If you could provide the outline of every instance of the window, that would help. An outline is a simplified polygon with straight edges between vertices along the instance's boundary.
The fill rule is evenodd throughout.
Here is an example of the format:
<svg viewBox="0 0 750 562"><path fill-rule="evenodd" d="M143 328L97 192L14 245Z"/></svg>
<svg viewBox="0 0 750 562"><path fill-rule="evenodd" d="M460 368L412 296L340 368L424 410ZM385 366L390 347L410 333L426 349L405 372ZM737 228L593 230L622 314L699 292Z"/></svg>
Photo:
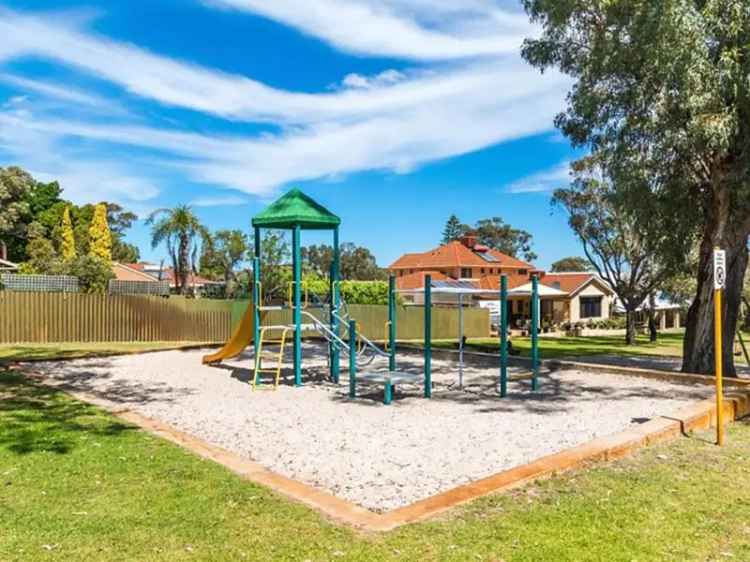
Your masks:
<svg viewBox="0 0 750 562"><path fill-rule="evenodd" d="M519 269L518 272L519 275L526 275L528 273L527 269Z"/></svg>
<svg viewBox="0 0 750 562"><path fill-rule="evenodd" d="M472 278L472 273L470 268L462 268L461 271L461 278Z"/></svg>
<svg viewBox="0 0 750 562"><path fill-rule="evenodd" d="M601 317L601 309L602 297L580 297L580 318L590 318Z"/></svg>

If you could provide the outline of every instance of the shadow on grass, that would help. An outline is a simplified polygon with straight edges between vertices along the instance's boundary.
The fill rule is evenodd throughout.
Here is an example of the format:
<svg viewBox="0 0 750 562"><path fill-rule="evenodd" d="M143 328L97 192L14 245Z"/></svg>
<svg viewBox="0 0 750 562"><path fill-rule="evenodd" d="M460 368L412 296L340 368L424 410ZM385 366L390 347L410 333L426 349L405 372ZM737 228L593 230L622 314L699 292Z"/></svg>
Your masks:
<svg viewBox="0 0 750 562"><path fill-rule="evenodd" d="M97 409L84 403L69 399L62 391L36 384L24 378L21 374L0 370L0 446L16 454L24 455L36 452L49 452L57 454L66 454L72 451L76 444L75 433L82 432L96 436L114 436L135 429L129 425L115 421L99 413Z"/></svg>

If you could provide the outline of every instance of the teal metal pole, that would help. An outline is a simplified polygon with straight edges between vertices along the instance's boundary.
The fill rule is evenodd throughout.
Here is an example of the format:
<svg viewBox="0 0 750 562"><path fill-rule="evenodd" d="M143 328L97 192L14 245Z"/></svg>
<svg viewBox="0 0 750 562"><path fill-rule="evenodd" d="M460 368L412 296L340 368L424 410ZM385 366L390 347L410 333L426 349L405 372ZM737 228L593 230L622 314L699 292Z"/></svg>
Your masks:
<svg viewBox="0 0 750 562"><path fill-rule="evenodd" d="M507 396L508 364L508 307L507 284L507 275L502 275L500 279L500 307L499 311L500 351L500 396L503 397Z"/></svg>
<svg viewBox="0 0 750 562"><path fill-rule="evenodd" d="M298 225L293 228L293 278L294 282L293 289L293 322L295 327L294 338L294 376L295 386L302 386L301 373L301 270L301 227Z"/></svg>
<svg viewBox="0 0 750 562"><path fill-rule="evenodd" d="M254 257L260 259L261 255L261 229L258 227L254 227Z"/></svg>
<svg viewBox="0 0 750 562"><path fill-rule="evenodd" d="M538 328L539 324L540 308L538 285L538 280L537 276L532 276L532 304L531 302L532 311L531 342L532 346L532 390L538 390L539 386L538 378L539 370Z"/></svg>
<svg viewBox="0 0 750 562"><path fill-rule="evenodd" d="M388 315L389 325L388 334L389 356L389 370L393 372L396 368L396 305L395 284L396 280L394 276L389 276L388 301Z"/></svg>
<svg viewBox="0 0 750 562"><path fill-rule="evenodd" d="M253 314L253 341L255 360L257 365L258 357L258 345L260 334L260 308L261 304L260 299L260 258L256 257L252 259L253 267L253 279L252 292Z"/></svg>
<svg viewBox="0 0 750 562"><path fill-rule="evenodd" d="M431 398L432 391L431 370L431 359L432 355L431 340L431 309L432 305L431 292L431 275L425 275L424 298L424 394L425 398Z"/></svg>
<svg viewBox="0 0 750 562"><path fill-rule="evenodd" d="M350 398L356 398L356 377L357 367L356 363L357 351L357 346L356 342L357 338L356 327L356 321L350 320L348 325L349 341L349 394Z"/></svg>
<svg viewBox="0 0 750 562"><path fill-rule="evenodd" d="M260 330L260 318L261 294L260 285L261 273L260 269L261 265L261 229L258 227L254 227L254 248L253 269L253 287L252 291L254 311L253 318L253 343L256 356L257 354L257 345L259 340Z"/></svg>
<svg viewBox="0 0 750 562"><path fill-rule="evenodd" d="M339 277L340 259L339 236L339 228L335 227L333 233L333 257L331 265L330 280L330 293L331 297L330 316L330 324L332 332L340 337L340 329L338 317L340 298ZM331 341L329 345L330 372L331 380L338 385L340 378L340 352L339 347L335 342Z"/></svg>

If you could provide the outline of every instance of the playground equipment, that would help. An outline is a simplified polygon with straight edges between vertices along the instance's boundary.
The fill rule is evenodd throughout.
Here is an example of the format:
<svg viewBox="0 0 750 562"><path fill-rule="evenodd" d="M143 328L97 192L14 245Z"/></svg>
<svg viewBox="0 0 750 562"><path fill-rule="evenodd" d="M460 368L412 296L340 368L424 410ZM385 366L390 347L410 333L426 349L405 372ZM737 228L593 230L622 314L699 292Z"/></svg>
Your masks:
<svg viewBox="0 0 750 562"><path fill-rule="evenodd" d="M302 332L313 332L327 341L330 378L334 383L339 384L341 354L349 357L349 395L355 398L359 382L384 384L384 403L390 403L397 384L422 382L425 398L432 397L432 296L434 292L457 294L459 304L459 387L463 387L464 360L463 299L464 295L488 292L474 288L441 286L434 288L430 274L425 276L424 299L424 365L422 374L398 370L396 359L396 298L395 277L389 278L388 319L385 325L387 340L384 350L358 331L356 321L350 317L348 308L340 293L339 280L339 218L300 191L294 188L252 219L255 237L253 264L252 301L231 338L219 351L203 358L203 363L214 363L237 356L253 341L254 347L253 389L258 387L260 373L273 373L273 388L278 387L287 343L292 340L294 385L302 386ZM264 305L261 277L261 232L262 228L292 230L293 278L289 285L286 305ZM328 295L322 297L313 293L303 284L301 276L301 230L331 230L333 234L333 258L331 266ZM507 277L501 276L500 395L507 396L508 366L507 332L508 328L508 302ZM538 339L539 305L538 282L535 276L532 280L532 374L532 390L538 390ZM292 311L292 323L265 324L270 311L284 309ZM388 358L388 368L364 370L377 357ZM280 347L277 353L263 350L274 333L280 333L280 339L272 341ZM274 361L274 367L263 366L263 357ZM313 313L313 309L323 313L324 319Z"/></svg>
<svg viewBox="0 0 750 562"><path fill-rule="evenodd" d="M312 331L323 337L329 344L330 379L338 384L340 354L350 354L351 348L345 338L350 337L351 319L346 304L341 297L339 285L339 218L299 190L295 189L288 192L252 219L255 237L253 267L252 302L230 340L217 352L203 358L203 363L214 363L237 356L253 341L255 349L253 388L257 388L259 373L274 373L274 389L278 384L286 345L291 338L293 346L294 385L302 385L302 331ZM264 306L261 279L261 232L263 228L292 231L293 279L289 284L286 306ZM333 261L330 274L329 295L327 299L317 295L311 300L311 293L301 280L301 230L333 230ZM387 356L385 352L363 335L358 335L353 331L357 344L349 360L356 365L365 366L377 356ZM268 311L285 309L292 310L292 323L264 326ZM279 331L282 338L272 343L279 344L279 351L269 353L264 350L264 344L269 343L269 335ZM263 368L263 357L275 359L275 368ZM311 312L312 307L322 311L327 318L323 320Z"/></svg>

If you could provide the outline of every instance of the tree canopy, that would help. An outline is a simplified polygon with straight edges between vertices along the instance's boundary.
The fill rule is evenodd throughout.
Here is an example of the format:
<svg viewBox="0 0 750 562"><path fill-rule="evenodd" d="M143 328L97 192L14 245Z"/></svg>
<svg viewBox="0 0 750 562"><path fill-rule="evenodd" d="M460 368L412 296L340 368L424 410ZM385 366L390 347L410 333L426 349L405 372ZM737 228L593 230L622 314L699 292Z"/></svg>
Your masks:
<svg viewBox="0 0 750 562"><path fill-rule="evenodd" d="M196 270L200 244L208 238L208 231L189 205L179 205L172 209L164 208L155 210L147 220L147 224L151 226L151 243L153 249L164 244L171 260L176 290L181 294L187 294L190 290L188 283L190 272Z"/></svg>
<svg viewBox="0 0 750 562"><path fill-rule="evenodd" d="M572 256L563 258L552 263L550 270L552 272L583 272L590 271L594 269L590 261L586 258L578 256Z"/></svg>
<svg viewBox="0 0 750 562"><path fill-rule="evenodd" d="M355 280L368 281L385 279L386 273L378 266L374 256L369 249L348 242L340 244L340 261L339 266L340 278L344 280ZM303 266L307 271L324 278L329 277L333 254L333 248L328 245L323 244L302 247L302 256Z"/></svg>
<svg viewBox="0 0 750 562"><path fill-rule="evenodd" d="M639 214L658 214L657 219L668 230L670 217L678 216L701 237L695 298L689 312L683 362L684 370L706 373L713 369L711 249L718 245L727 251L728 270L725 304L725 363L733 373L732 342L748 256L747 243L750 232L750 5L744 0L617 0L609 2L581 2L577 0L523 0L531 19L542 26L542 36L525 41L522 54L531 64L546 71L554 67L574 78L566 108L556 119L557 126L576 146L585 147L608 161L610 178L640 174L653 198L626 197L633 186L640 190L642 182L616 181L617 190L623 195L623 203Z"/></svg>

